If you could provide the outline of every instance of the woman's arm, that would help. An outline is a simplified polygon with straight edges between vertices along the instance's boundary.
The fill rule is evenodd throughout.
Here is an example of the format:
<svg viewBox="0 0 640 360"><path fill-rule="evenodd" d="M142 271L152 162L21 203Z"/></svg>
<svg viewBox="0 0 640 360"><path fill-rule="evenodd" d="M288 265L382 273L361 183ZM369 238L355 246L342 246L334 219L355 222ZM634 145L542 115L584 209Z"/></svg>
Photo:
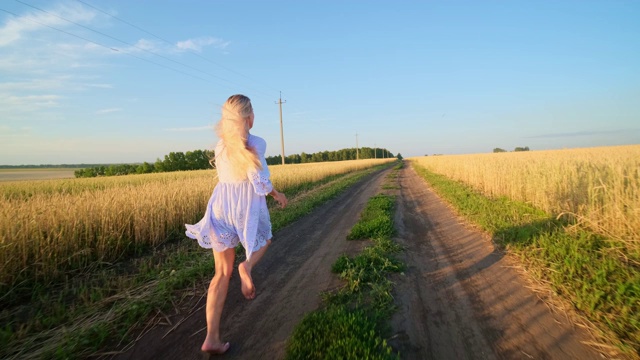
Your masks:
<svg viewBox="0 0 640 360"><path fill-rule="evenodd" d="M278 202L282 209L283 208L287 206L288 201L284 193L278 192L275 188L267 195L270 195Z"/></svg>

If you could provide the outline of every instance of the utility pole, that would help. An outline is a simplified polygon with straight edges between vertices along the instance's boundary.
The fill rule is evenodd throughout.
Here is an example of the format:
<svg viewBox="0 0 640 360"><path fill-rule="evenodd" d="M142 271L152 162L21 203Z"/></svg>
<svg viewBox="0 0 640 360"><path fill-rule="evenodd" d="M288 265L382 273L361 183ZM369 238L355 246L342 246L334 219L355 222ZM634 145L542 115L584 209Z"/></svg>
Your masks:
<svg viewBox="0 0 640 360"><path fill-rule="evenodd" d="M281 98L281 91L279 101L275 104L279 104L280 118L280 123L281 143L282 164L283 165L285 165L285 160L284 141L283 130L282 109L282 104L287 102L286 101L285 99L284 103Z"/></svg>
<svg viewBox="0 0 640 360"><path fill-rule="evenodd" d="M374 143L374 159L377 159L377 144Z"/></svg>
<svg viewBox="0 0 640 360"><path fill-rule="evenodd" d="M358 141L358 135L356 132L356 160L360 159L359 158L359 154Z"/></svg>

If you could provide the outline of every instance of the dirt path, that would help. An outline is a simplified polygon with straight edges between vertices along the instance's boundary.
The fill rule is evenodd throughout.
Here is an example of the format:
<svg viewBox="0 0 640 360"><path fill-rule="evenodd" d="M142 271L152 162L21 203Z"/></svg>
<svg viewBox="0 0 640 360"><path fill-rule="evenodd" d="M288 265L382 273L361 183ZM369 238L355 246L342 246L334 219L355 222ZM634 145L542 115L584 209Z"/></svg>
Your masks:
<svg viewBox="0 0 640 360"><path fill-rule="evenodd" d="M399 232L397 241L407 248L402 257L408 267L405 275L396 277L395 297L399 308L392 321L395 334L390 343L403 354L403 358L411 359L603 359L601 355L581 342L591 340L584 331L573 328L564 315L554 313L528 288L526 280L515 269L516 263L495 250L490 240L478 232L465 227L453 213L426 185L411 168L404 168L398 179L401 190L398 198L395 222Z"/></svg>
<svg viewBox="0 0 640 360"><path fill-rule="evenodd" d="M413 170L405 168L400 172L396 219L399 235L397 241L407 248L402 257L408 267L404 275L396 277L395 296L399 309L392 321L394 335L389 343L408 359L602 359L597 353L579 342L587 336L572 328L562 316L554 314L538 299L506 259L493 249L490 240L462 226L454 215L427 187ZM254 273L258 294L255 300L247 301L241 296L238 276L233 276L222 320L223 338L232 344L224 359L280 359L284 357L285 342L305 314L316 309L321 302L320 293L341 285L336 276L330 273L331 266L340 254L357 252L363 243L344 240L369 198L377 193L388 170L374 174L307 216L275 234L272 246ZM199 346L204 338L205 318L202 298L192 306L194 310L169 317L170 325L156 327L140 339L130 351L115 357L119 359L200 359Z"/></svg>

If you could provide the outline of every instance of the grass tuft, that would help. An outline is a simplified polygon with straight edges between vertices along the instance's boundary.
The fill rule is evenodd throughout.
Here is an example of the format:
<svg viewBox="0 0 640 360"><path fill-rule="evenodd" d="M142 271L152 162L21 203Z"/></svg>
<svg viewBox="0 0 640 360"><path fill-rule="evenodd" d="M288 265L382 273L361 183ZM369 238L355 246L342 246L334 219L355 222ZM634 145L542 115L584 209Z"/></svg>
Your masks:
<svg viewBox="0 0 640 360"><path fill-rule="evenodd" d="M353 227L347 237L348 240L369 239L376 239L390 237L394 234L393 220L390 215L393 209L393 201L389 196L383 195L378 195L371 198L362 213L360 221Z"/></svg>

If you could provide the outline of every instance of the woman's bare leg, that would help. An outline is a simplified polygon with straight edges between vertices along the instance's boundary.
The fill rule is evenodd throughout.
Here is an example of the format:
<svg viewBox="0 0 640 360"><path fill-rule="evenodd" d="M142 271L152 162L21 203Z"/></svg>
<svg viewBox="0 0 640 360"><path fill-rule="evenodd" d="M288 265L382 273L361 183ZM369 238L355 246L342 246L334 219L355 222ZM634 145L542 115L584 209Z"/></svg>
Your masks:
<svg viewBox="0 0 640 360"><path fill-rule="evenodd" d="M212 354L221 354L227 351L229 347L229 343L222 343L219 329L221 316L228 290L228 287L232 272L235 258L235 249L231 248L221 252L214 251L215 273L208 290L206 307L207 333L206 339L202 345L201 350Z"/></svg>
<svg viewBox="0 0 640 360"><path fill-rule="evenodd" d="M251 277L252 268L257 264L264 254L271 243L271 239L268 239L265 246L264 246L252 254L250 260L251 261L247 260L239 264L238 268L241 280L241 289L243 294L246 298L251 300L255 298L255 287Z"/></svg>

